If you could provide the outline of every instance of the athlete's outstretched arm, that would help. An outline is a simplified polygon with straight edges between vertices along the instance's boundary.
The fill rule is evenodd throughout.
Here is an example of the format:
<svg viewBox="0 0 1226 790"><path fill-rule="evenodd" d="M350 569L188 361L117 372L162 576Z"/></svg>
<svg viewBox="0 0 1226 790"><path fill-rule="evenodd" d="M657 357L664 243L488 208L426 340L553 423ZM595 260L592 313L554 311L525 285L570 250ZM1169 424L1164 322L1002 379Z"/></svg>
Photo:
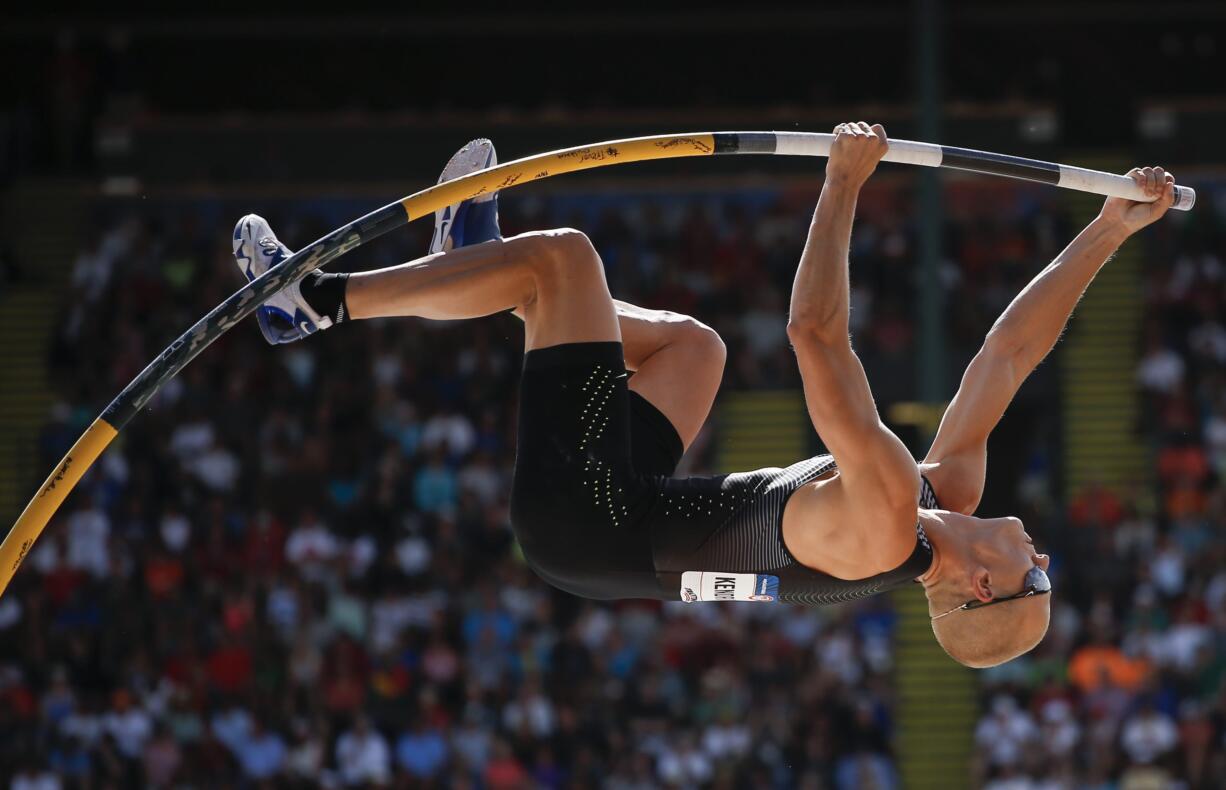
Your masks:
<svg viewBox="0 0 1226 790"><path fill-rule="evenodd" d="M888 148L884 128L861 123L836 126L826 177L795 279L791 299L788 333L798 359L809 414L818 433L836 459L846 492L882 511L911 512L901 523L911 526L919 486L915 462L901 441L881 423L863 367L852 349L849 337L849 302L848 257L851 230L858 193Z"/></svg>
<svg viewBox="0 0 1226 790"><path fill-rule="evenodd" d="M983 346L967 368L958 391L943 418L936 437L924 463L936 465L926 471L943 506L966 513L974 512L981 496L986 472L986 440L1025 379L1053 348L1079 300L1099 269L1129 236L1162 216L1172 204L1174 177L1160 168L1134 169L1128 174L1152 196L1162 195L1156 203L1141 203L1115 198L1108 199L1101 212L1008 306L986 336Z"/></svg>

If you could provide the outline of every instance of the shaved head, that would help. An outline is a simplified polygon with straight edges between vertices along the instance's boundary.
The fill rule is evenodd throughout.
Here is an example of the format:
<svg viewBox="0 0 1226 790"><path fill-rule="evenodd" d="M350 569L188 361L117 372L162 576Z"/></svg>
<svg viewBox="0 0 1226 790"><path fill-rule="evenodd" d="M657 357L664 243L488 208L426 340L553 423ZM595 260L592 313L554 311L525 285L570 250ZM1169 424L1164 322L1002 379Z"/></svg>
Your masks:
<svg viewBox="0 0 1226 790"><path fill-rule="evenodd" d="M922 577L935 637L950 657L969 668L985 668L1002 664L1036 647L1048 630L1051 603L1050 582L1042 585L1051 558L1037 552L1021 521L1011 517L983 519L951 511L918 511L933 547L934 559L929 571ZM1034 594L1031 584L1043 586L1043 594ZM1032 572L1039 574L1034 582L1029 581ZM961 608L973 603L972 609Z"/></svg>
<svg viewBox="0 0 1226 790"><path fill-rule="evenodd" d="M933 621L932 628L939 643L951 658L966 666L974 668L988 668L1004 663L1033 649L1047 633L1050 617L1050 596L1037 596L1009 602L1000 605L957 612Z"/></svg>

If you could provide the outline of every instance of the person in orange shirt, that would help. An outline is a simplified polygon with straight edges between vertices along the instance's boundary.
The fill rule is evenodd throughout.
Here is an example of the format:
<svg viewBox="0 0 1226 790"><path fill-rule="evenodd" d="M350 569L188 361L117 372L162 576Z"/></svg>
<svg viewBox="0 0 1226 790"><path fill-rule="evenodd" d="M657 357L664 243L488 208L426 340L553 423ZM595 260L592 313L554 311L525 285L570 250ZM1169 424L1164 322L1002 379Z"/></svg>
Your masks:
<svg viewBox="0 0 1226 790"><path fill-rule="evenodd" d="M1103 641L1090 644L1076 650L1069 661L1068 676L1071 682L1083 693L1095 691L1108 682L1130 692L1139 688L1149 673L1149 665L1145 660L1131 658L1110 642Z"/></svg>

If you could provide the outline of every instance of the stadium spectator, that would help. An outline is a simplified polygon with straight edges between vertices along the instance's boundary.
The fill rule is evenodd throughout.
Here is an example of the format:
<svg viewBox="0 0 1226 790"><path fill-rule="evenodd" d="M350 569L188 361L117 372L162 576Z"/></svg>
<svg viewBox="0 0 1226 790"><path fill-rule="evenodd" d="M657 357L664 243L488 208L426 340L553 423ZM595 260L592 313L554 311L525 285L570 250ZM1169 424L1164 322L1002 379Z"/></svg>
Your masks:
<svg viewBox="0 0 1226 790"><path fill-rule="evenodd" d="M345 785L361 787L367 785L382 786L389 782L391 774L390 752L386 741L380 733L371 727L365 716L359 715L354 721L353 727L340 735L336 748L336 758L340 776Z"/></svg>

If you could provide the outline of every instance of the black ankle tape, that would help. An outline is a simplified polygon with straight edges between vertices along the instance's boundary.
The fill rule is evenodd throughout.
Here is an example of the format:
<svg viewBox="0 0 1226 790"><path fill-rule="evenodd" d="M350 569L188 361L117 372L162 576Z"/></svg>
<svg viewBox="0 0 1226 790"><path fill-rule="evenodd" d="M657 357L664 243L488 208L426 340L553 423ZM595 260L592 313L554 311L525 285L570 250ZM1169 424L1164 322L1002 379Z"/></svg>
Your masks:
<svg viewBox="0 0 1226 790"><path fill-rule="evenodd" d="M346 273L330 274L316 271L309 274L300 283L300 291L304 300L317 314L330 318L334 324L339 324L349 317L345 300L347 281L350 275Z"/></svg>

